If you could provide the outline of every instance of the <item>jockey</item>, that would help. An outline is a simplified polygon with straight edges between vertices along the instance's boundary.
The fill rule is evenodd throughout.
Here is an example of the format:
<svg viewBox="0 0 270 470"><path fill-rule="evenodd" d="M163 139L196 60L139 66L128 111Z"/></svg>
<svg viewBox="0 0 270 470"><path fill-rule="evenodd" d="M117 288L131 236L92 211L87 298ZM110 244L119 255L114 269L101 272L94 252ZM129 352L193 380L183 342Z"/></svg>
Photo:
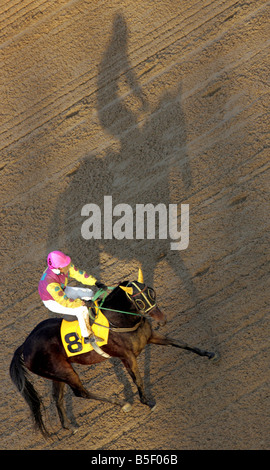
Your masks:
<svg viewBox="0 0 270 470"><path fill-rule="evenodd" d="M77 316L82 335L85 343L89 343L90 339L94 340L89 320L89 314L87 306L83 300L90 300L93 296L93 291L88 288L84 288L67 286L68 279L72 278L83 284L100 288L107 288L104 284L98 281L92 276L81 270L75 267L71 261L70 257L59 251L54 251L48 254L47 261L48 267L44 272L40 280L38 288L39 294L45 306L52 312L56 313Z"/></svg>

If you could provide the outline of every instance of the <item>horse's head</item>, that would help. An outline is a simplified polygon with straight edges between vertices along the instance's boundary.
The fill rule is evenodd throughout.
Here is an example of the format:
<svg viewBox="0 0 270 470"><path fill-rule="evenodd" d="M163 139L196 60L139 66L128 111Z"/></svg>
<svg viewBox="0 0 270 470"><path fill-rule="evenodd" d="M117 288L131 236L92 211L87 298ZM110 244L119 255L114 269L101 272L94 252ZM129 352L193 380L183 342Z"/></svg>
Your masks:
<svg viewBox="0 0 270 470"><path fill-rule="evenodd" d="M136 309L143 314L149 313L150 316L157 321L159 325L164 326L166 323L166 317L164 313L158 308L156 301L156 294L154 289L145 285L144 283L143 276L141 269L139 269L138 281L129 282L126 286L118 286L125 291L127 296L131 302L135 305Z"/></svg>

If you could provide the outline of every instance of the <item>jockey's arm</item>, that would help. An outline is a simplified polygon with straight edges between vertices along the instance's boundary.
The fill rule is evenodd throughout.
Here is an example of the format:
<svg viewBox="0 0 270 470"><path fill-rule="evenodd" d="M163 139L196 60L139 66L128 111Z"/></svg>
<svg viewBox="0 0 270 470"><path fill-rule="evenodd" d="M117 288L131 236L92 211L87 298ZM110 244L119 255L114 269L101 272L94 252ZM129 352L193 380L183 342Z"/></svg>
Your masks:
<svg viewBox="0 0 270 470"><path fill-rule="evenodd" d="M97 280L96 278L90 275L89 275L84 271L80 270L71 263L68 273L68 277L71 278L72 278L85 285L87 285L94 286Z"/></svg>
<svg viewBox="0 0 270 470"><path fill-rule="evenodd" d="M57 303L65 307L70 308L75 308L80 307L85 305L83 301L80 299L74 299L76 300L67 297L60 284L55 282L56 283L53 282L49 284L48 283L47 290L49 293Z"/></svg>

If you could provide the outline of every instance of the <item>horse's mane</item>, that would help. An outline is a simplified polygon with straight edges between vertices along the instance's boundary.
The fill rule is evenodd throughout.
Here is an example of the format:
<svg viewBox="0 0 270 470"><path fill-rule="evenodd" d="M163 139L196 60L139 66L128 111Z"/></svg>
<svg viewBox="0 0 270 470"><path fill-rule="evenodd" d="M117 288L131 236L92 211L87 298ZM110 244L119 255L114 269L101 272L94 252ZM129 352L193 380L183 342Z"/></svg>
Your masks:
<svg viewBox="0 0 270 470"><path fill-rule="evenodd" d="M120 285L125 286L130 282L128 281L122 281L124 282L120 282L107 296L104 302L104 305L105 307L107 303L109 303L115 299L115 297L119 295L119 292L121 292Z"/></svg>

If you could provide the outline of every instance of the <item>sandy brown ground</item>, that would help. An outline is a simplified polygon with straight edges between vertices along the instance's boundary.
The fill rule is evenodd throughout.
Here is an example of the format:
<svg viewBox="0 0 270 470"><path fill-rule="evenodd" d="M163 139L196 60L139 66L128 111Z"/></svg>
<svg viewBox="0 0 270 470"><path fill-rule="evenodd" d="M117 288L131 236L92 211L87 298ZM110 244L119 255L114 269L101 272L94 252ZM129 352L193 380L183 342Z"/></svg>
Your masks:
<svg viewBox="0 0 270 470"><path fill-rule="evenodd" d="M1 449L269 449L269 217L269 103L268 94L269 54L269 3L264 0L243 1L223 0L164 0L110 1L80 0L10 0L1 2L1 295L1 402L0 441ZM28 408L10 381L8 370L13 353L36 324L50 315L41 304L37 290L38 280L44 268L47 252L52 249L61 249L69 253L77 264L108 284L136 277L138 267L142 266L146 282L157 290L160 307L167 313L169 321L163 332L203 348L218 350L223 357L218 366L190 353L155 346L146 349L138 359L147 390L157 401L157 410L152 413L140 403L134 387L120 364L115 359L91 368L76 367L85 386L97 392L111 391L134 402L130 414L120 413L114 406L75 398L68 390L66 402L70 418L80 427L76 434L61 430L51 398L49 382L32 375L33 382L44 399L45 420L53 437L47 442L33 430ZM190 242L187 251L171 251L169 240L84 240L81 236L81 207L93 201L102 208L104 194L113 196L113 204L162 203L190 204Z"/></svg>

